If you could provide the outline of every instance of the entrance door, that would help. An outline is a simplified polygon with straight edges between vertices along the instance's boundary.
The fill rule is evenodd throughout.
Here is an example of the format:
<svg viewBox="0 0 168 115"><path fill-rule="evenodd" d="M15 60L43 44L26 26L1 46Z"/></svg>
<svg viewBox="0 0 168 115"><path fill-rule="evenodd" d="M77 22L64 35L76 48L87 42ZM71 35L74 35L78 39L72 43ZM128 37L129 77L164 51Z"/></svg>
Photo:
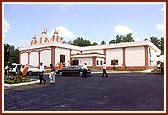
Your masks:
<svg viewBox="0 0 168 115"><path fill-rule="evenodd" d="M79 60L72 60L72 65L79 65Z"/></svg>
<svg viewBox="0 0 168 115"><path fill-rule="evenodd" d="M61 61L64 66L65 64L65 55L60 55L60 63Z"/></svg>

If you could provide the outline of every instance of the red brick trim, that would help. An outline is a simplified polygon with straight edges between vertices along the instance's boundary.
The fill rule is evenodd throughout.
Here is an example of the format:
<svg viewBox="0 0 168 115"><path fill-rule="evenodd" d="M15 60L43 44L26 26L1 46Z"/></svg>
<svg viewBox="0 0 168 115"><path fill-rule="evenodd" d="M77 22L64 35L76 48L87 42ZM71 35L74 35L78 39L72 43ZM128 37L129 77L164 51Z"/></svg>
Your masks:
<svg viewBox="0 0 168 115"><path fill-rule="evenodd" d="M94 52L89 52L91 53L86 53L76 54L72 54L72 56L78 55L82 55L93 54L103 55L105 54ZM81 50L80 52L82 52Z"/></svg>
<svg viewBox="0 0 168 115"><path fill-rule="evenodd" d="M125 48L122 48L123 54L122 52L123 60L123 68L124 70L126 66L125 63Z"/></svg>
<svg viewBox="0 0 168 115"><path fill-rule="evenodd" d="M38 67L40 67L40 49L38 52Z"/></svg>
<svg viewBox="0 0 168 115"><path fill-rule="evenodd" d="M30 52L28 52L28 64L30 64Z"/></svg>
<svg viewBox="0 0 168 115"><path fill-rule="evenodd" d="M149 67L149 63L148 60L149 62L148 51L148 47L150 46L144 46L145 50L145 68L148 69Z"/></svg>
<svg viewBox="0 0 168 115"><path fill-rule="evenodd" d="M70 49L70 62L69 62L71 66L72 62L72 56L71 58L72 54L72 49Z"/></svg>
<svg viewBox="0 0 168 115"><path fill-rule="evenodd" d="M55 65L55 47L53 46L51 46L51 63L54 67Z"/></svg>
<svg viewBox="0 0 168 115"><path fill-rule="evenodd" d="M104 60L105 63L106 61L106 49L103 49L103 53L105 57Z"/></svg>
<svg viewBox="0 0 168 115"><path fill-rule="evenodd" d="M95 69L96 65L96 56L93 56L92 59L92 65Z"/></svg>

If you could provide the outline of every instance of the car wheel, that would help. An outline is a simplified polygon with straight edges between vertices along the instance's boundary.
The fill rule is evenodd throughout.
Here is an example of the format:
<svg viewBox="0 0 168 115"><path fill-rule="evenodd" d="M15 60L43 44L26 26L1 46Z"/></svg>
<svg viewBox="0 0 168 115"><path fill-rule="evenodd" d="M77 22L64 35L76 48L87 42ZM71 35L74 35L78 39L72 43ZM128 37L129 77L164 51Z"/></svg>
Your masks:
<svg viewBox="0 0 168 115"><path fill-rule="evenodd" d="M80 72L79 75L81 78L83 76L83 72Z"/></svg>
<svg viewBox="0 0 168 115"><path fill-rule="evenodd" d="M60 73L57 75L62 76L62 72L58 72Z"/></svg>
<svg viewBox="0 0 168 115"><path fill-rule="evenodd" d="M31 70L30 72L29 70L28 75L31 76L32 74Z"/></svg>

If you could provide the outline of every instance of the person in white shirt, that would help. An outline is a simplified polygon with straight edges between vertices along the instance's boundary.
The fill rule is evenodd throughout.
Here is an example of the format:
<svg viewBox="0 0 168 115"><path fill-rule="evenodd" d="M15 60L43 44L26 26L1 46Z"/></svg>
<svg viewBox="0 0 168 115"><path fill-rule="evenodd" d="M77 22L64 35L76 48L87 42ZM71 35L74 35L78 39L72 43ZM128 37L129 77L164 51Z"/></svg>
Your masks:
<svg viewBox="0 0 168 115"><path fill-rule="evenodd" d="M108 76L106 72L106 63L104 62L103 66L102 64L103 70L103 74L102 76L103 78L105 73L107 78Z"/></svg>
<svg viewBox="0 0 168 115"><path fill-rule="evenodd" d="M6 65L5 70L5 75L8 75L9 67L10 66Z"/></svg>
<svg viewBox="0 0 168 115"><path fill-rule="evenodd" d="M40 83L38 84L42 84L42 82L43 80L45 85L46 81L43 77L44 69L44 67L42 61L40 64L40 70L39 77Z"/></svg>
<svg viewBox="0 0 168 115"><path fill-rule="evenodd" d="M50 84L55 84L55 70L52 64L50 64L51 71L49 75L50 80Z"/></svg>
<svg viewBox="0 0 168 115"><path fill-rule="evenodd" d="M84 69L83 73L83 77L86 78L87 70L88 70L87 65L85 62L82 68Z"/></svg>

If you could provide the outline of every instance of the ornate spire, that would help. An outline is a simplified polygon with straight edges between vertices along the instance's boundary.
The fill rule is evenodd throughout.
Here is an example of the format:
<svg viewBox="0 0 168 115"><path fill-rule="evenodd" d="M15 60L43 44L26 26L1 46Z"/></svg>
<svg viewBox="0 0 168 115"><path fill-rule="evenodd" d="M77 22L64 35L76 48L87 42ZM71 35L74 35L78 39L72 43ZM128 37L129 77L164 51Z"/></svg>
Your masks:
<svg viewBox="0 0 168 115"><path fill-rule="evenodd" d="M43 35L43 33L47 34L48 30L46 27L45 27L42 33Z"/></svg>
<svg viewBox="0 0 168 115"><path fill-rule="evenodd" d="M30 44L33 45L35 45L37 42L35 34L32 39Z"/></svg>
<svg viewBox="0 0 168 115"><path fill-rule="evenodd" d="M59 30L56 30L56 28L54 34L58 34L59 32Z"/></svg>

